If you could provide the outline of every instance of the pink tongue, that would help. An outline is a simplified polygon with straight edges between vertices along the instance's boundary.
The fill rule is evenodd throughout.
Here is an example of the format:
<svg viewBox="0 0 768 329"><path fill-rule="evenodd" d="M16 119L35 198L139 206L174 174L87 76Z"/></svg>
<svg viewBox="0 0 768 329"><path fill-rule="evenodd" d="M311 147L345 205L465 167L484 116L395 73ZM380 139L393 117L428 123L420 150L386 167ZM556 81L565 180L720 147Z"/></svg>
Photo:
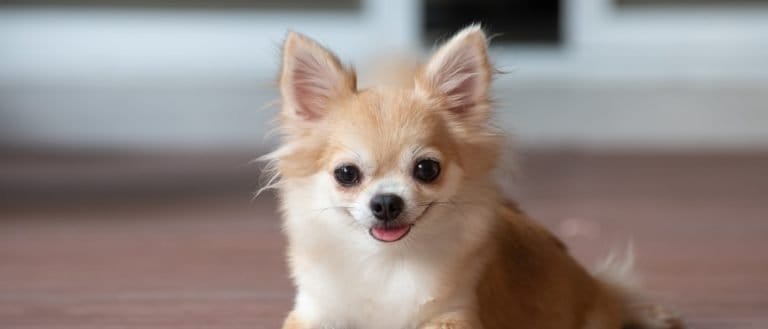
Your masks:
<svg viewBox="0 0 768 329"><path fill-rule="evenodd" d="M376 239L386 242L393 242L398 240L405 236L410 230L410 225L404 225L404 226L392 228L372 228L370 232Z"/></svg>

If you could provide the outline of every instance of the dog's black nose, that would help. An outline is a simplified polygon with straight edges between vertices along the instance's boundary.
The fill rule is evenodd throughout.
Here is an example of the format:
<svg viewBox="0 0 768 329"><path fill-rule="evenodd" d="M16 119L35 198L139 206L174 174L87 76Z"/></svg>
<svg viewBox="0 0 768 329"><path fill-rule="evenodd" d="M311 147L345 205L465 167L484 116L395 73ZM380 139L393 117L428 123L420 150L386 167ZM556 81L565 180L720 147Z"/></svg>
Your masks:
<svg viewBox="0 0 768 329"><path fill-rule="evenodd" d="M375 196L371 199L370 206L372 213L378 220L389 221L396 219L402 211L404 207L404 202L402 198L394 194L380 194Z"/></svg>

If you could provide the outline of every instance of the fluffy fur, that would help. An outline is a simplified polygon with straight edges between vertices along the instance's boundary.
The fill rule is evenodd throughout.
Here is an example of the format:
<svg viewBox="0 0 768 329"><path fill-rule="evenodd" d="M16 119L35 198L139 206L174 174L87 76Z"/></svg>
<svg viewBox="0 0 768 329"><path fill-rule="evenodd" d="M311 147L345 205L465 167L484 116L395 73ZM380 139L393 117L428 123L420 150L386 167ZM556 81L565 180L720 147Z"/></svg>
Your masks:
<svg viewBox="0 0 768 329"><path fill-rule="evenodd" d="M616 282L598 281L573 260L560 240L532 221L511 202L506 201L492 175L499 162L502 135L489 124L492 116L489 92L493 71L487 55L487 38L479 26L468 26L444 44L414 75L410 84L357 90L355 73L344 65L329 51L301 34L289 33L283 46L283 62L279 80L282 99L280 127L284 137L280 148L265 157L272 162L279 177L278 187L288 244L288 260L297 291L295 306L283 325L286 329L503 328L616 329L633 324L646 328L674 328L679 322L652 322L636 311L631 296ZM385 244L368 235L377 222L368 206L372 196L382 193L397 194L406 202L400 220L412 228L402 240ZM436 180L427 184L413 178L414 163L425 158L439 161L441 171ZM334 180L334 169L347 163L360 168L361 177L355 186L343 186Z"/></svg>

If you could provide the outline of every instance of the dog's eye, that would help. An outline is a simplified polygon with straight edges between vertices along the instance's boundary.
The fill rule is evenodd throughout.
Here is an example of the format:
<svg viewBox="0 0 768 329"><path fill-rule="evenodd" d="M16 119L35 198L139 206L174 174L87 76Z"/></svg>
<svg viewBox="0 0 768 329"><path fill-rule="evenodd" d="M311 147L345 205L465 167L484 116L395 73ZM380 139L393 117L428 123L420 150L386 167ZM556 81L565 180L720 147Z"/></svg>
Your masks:
<svg viewBox="0 0 768 329"><path fill-rule="evenodd" d="M338 183L344 186L352 186L358 184L360 180L360 170L355 166L346 164L339 167L334 170L334 176Z"/></svg>
<svg viewBox="0 0 768 329"><path fill-rule="evenodd" d="M413 176L418 180L426 183L430 183L436 179L440 173L440 165L437 161L430 159L424 159L417 162L414 168Z"/></svg>

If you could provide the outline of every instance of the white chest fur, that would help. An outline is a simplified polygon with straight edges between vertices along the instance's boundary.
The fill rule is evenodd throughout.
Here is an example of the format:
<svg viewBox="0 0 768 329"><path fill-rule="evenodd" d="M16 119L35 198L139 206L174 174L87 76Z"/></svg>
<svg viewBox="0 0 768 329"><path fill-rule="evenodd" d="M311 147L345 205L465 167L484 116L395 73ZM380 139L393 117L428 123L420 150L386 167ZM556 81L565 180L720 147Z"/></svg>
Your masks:
<svg viewBox="0 0 768 329"><path fill-rule="evenodd" d="M312 323L324 328L345 329L372 329L415 328L425 314L430 313L431 303L439 291L435 280L438 274L417 264L397 259L371 259L361 260L355 266L339 267L316 263L310 271L295 274L299 287L296 308L299 313L310 318Z"/></svg>

